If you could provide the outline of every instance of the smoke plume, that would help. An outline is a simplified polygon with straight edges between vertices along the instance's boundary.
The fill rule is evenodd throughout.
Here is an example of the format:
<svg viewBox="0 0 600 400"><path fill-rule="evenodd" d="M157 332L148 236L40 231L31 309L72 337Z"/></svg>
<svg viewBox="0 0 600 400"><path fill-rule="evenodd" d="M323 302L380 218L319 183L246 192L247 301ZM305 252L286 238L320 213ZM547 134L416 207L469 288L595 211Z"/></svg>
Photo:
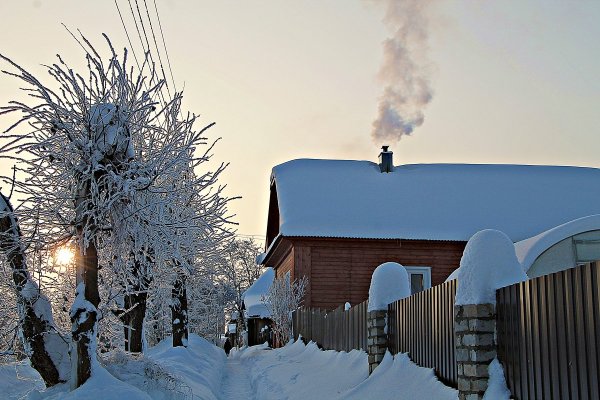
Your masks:
<svg viewBox="0 0 600 400"><path fill-rule="evenodd" d="M378 77L385 86L379 104L377 117L373 124L372 137L377 142L396 142L404 135L409 135L424 122L423 110L432 98L432 91L428 76L428 63L426 58L428 37L426 11L432 0L388 0L386 4L387 8L383 22L394 30L394 35L383 42L384 59Z"/></svg>

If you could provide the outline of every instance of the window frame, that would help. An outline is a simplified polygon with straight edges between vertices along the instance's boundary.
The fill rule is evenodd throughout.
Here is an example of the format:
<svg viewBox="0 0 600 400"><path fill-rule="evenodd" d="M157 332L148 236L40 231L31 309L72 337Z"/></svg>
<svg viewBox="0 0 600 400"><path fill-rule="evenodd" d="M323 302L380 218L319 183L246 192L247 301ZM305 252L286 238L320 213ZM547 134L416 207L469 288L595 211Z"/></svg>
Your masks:
<svg viewBox="0 0 600 400"><path fill-rule="evenodd" d="M409 287L411 283L411 274L419 274L423 276L423 291L431 288L431 267L427 266L404 266L409 276ZM411 289L411 295L415 294Z"/></svg>

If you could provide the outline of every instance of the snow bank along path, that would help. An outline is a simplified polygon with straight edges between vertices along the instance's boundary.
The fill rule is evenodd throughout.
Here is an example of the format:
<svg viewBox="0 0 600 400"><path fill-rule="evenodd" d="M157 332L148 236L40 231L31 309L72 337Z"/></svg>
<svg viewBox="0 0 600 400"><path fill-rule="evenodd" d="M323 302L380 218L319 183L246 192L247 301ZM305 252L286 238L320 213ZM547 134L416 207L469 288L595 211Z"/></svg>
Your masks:
<svg viewBox="0 0 600 400"><path fill-rule="evenodd" d="M50 399L163 400L178 398L189 400L308 400L458 400L457 391L439 382L432 369L420 367L412 362L406 354L392 355L388 353L372 375L368 375L367 353L355 350L350 352L322 351L312 342L306 345L299 341L274 350L262 345L232 351L228 359L223 350L194 335L190 335L189 348L172 348L168 338L152 349L141 360L157 364L165 374L164 380L176 379L178 387L168 387L150 382L141 367L142 362L125 357L125 363L114 361L79 389L70 392L68 385L60 385L42 392L43 382L35 370L25 365L0 366L0 393L8 399L46 400ZM490 370L491 380L486 399L508 400L509 395L498 376L503 377L501 366L497 364ZM16 371L22 380L15 379Z"/></svg>
<svg viewBox="0 0 600 400"><path fill-rule="evenodd" d="M359 400L432 400L457 400L457 391L444 385L436 379L432 369L419 367L411 361L406 354L400 354L394 357L389 353L371 376L368 375L367 353L355 350L350 352L322 351L312 342L306 345L298 341L279 349L272 350L264 346L255 346L230 354L230 362L237 359L250 375L251 385L255 395L249 399L272 400L303 400L307 399L326 400L354 399Z"/></svg>

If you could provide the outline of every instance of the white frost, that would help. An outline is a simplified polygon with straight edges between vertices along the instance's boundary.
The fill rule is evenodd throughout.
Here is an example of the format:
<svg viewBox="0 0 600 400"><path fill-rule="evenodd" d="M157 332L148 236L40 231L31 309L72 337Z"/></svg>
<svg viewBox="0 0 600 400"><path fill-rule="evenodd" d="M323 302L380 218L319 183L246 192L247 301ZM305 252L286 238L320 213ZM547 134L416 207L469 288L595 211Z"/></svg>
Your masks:
<svg viewBox="0 0 600 400"><path fill-rule="evenodd" d="M369 296L368 311L387 310L388 304L400 299L410 296L411 293L408 274L405 268L400 264L393 262L387 262L377 267L373 273L369 290Z"/></svg>
<svg viewBox="0 0 600 400"><path fill-rule="evenodd" d="M503 232L489 229L478 232L469 239L462 256L458 273L458 285L456 299L456 305L491 303L495 305L496 299L495 292L499 288L523 281L528 279L516 257L513 243Z"/></svg>
<svg viewBox="0 0 600 400"><path fill-rule="evenodd" d="M101 153L110 155L117 154L125 154L127 158L133 158L134 154L133 146L127 126L127 112L111 104L101 103L103 104L92 105L90 109L90 127L95 136L96 143Z"/></svg>

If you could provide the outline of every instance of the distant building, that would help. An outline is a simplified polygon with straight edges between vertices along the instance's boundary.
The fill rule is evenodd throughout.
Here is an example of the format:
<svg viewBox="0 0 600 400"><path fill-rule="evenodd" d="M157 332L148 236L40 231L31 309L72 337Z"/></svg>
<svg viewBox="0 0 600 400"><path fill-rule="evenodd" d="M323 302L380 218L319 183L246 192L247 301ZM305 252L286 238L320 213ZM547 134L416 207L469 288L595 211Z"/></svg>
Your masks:
<svg viewBox="0 0 600 400"><path fill-rule="evenodd" d="M302 159L290 161L272 168L265 254L258 260L264 265L273 268L278 279L289 273L291 280L306 274L309 284L304 305L332 309L348 302L356 304L366 300L372 271L381 263L391 261L401 263L409 270L413 293L441 283L458 267L466 242L477 231L488 228L502 230L516 243L578 218L600 213L600 170L593 168L550 166L508 165L426 164L393 166L392 153L384 148L380 155L379 164L367 161Z"/></svg>
<svg viewBox="0 0 600 400"><path fill-rule="evenodd" d="M243 307L246 320L247 332L247 345L250 346L260 344L267 342L272 346L271 328L272 324L271 315L268 309L262 299L268 292L274 279L275 274L273 268L267 268L265 272L245 291L242 298L243 302Z"/></svg>

